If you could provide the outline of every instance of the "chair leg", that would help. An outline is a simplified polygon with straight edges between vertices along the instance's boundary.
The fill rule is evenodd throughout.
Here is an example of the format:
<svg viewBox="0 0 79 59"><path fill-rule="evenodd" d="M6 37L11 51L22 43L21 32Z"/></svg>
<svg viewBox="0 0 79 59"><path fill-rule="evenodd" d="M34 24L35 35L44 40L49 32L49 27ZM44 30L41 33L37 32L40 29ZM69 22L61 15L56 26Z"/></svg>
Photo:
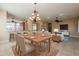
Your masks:
<svg viewBox="0 0 79 59"><path fill-rule="evenodd" d="M20 55L21 55L20 51L20 47L16 44L16 45L15 49L17 54Z"/></svg>
<svg viewBox="0 0 79 59"><path fill-rule="evenodd" d="M20 48L19 46L18 53L20 57L21 55L21 53Z"/></svg>

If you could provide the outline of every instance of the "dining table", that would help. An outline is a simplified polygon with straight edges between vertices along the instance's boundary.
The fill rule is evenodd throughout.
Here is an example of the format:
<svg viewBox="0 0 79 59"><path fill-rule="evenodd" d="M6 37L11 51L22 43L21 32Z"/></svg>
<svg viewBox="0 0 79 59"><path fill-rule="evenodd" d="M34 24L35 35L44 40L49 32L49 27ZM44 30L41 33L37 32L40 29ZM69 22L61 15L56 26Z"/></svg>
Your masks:
<svg viewBox="0 0 79 59"><path fill-rule="evenodd" d="M47 44L48 50L47 48L48 52L50 52L51 46L51 41L52 35L48 33L43 33L45 34L41 33L43 34L37 33L35 34L25 34L23 35L26 40L29 39L27 40L31 40L30 41L35 43L36 51L38 51L39 45L41 42L45 42L47 39L48 46Z"/></svg>

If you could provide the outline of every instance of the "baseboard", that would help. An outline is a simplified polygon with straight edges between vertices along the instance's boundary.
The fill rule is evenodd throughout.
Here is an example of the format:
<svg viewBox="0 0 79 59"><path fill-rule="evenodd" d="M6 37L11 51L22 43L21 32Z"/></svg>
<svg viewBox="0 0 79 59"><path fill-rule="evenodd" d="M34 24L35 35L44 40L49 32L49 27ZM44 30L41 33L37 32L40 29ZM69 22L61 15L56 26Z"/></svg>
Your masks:
<svg viewBox="0 0 79 59"><path fill-rule="evenodd" d="M79 36L77 35L70 35L70 37L72 37L79 38Z"/></svg>

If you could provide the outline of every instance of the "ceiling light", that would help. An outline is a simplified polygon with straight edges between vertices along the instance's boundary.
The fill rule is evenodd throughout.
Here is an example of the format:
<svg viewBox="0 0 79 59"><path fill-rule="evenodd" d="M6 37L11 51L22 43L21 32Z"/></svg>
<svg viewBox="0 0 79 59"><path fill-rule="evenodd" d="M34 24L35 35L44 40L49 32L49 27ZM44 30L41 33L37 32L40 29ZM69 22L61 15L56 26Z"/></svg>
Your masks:
<svg viewBox="0 0 79 59"><path fill-rule="evenodd" d="M36 4L38 3L34 3L35 7L34 12L33 10L32 16L28 19L34 20L32 21L37 22L39 19L40 21L40 18L37 10L36 9Z"/></svg>

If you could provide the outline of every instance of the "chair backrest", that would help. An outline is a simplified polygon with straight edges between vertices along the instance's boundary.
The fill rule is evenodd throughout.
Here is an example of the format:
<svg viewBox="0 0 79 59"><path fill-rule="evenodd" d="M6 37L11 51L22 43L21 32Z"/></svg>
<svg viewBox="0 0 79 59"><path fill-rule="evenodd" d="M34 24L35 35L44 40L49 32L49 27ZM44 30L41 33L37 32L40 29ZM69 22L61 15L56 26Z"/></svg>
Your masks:
<svg viewBox="0 0 79 59"><path fill-rule="evenodd" d="M19 46L21 52L25 52L25 48L26 50L25 45L24 37L22 35L18 34L16 36L16 42L17 46Z"/></svg>

